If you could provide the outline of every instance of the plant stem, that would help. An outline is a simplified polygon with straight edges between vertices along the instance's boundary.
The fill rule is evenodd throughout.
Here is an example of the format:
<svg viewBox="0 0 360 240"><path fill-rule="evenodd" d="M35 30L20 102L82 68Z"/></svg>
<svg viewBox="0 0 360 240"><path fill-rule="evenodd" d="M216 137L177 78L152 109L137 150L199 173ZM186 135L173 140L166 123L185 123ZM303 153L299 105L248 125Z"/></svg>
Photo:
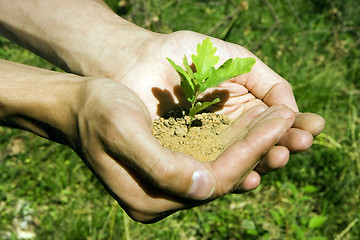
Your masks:
<svg viewBox="0 0 360 240"><path fill-rule="evenodd" d="M189 111L190 122L187 128L187 132L189 132L190 129L195 116L190 115L190 113ZM192 103L192 107L189 109L193 109L194 108L197 101L196 102L196 98L194 98L194 101Z"/></svg>

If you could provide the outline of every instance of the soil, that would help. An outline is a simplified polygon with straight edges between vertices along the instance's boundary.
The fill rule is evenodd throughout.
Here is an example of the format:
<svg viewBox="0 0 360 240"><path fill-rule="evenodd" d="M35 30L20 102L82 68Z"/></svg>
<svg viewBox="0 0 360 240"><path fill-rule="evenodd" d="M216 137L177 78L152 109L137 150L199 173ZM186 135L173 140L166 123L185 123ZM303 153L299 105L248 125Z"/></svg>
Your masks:
<svg viewBox="0 0 360 240"><path fill-rule="evenodd" d="M224 150L224 146L219 134L231 124L231 120L226 116L213 113L207 113L197 114L192 122L192 126L188 129L188 126L190 122L190 117L185 115L185 112L177 109L171 112L164 117L154 120L152 130L155 137L163 146L174 151L176 151L188 154L203 162L215 160Z"/></svg>

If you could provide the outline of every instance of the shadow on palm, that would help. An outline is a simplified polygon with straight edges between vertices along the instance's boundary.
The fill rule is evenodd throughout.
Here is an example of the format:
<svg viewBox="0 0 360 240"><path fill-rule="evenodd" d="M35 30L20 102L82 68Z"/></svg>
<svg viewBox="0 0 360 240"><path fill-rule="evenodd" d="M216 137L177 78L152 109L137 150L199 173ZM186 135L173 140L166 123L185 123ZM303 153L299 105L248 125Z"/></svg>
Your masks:
<svg viewBox="0 0 360 240"><path fill-rule="evenodd" d="M191 107L189 102L185 98L183 91L180 85L176 85L173 89L174 97L168 89L163 89L156 87L152 87L152 92L154 96L158 102L156 115L165 117L169 111L176 109L188 109ZM221 101L208 109L212 112L215 112L223 109L225 104L230 97L230 92L226 89L216 89L210 93L207 93L198 100L201 101L211 101L218 97Z"/></svg>

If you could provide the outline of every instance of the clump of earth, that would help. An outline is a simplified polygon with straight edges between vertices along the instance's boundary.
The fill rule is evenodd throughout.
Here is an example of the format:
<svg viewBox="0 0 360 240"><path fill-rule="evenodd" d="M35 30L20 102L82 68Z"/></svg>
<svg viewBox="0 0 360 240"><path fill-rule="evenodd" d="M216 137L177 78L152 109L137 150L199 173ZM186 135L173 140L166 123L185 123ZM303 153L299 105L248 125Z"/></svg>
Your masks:
<svg viewBox="0 0 360 240"><path fill-rule="evenodd" d="M153 121L152 132L156 139L165 147L173 151L181 152L192 156L202 162L213 161L224 151L224 144L222 140L219 136L221 132L231 124L231 120L227 116L214 113L205 113L197 114L194 119L190 128L188 128L190 121L190 117L186 115L184 111L180 110L175 110L168 113L167 116L161 117Z"/></svg>

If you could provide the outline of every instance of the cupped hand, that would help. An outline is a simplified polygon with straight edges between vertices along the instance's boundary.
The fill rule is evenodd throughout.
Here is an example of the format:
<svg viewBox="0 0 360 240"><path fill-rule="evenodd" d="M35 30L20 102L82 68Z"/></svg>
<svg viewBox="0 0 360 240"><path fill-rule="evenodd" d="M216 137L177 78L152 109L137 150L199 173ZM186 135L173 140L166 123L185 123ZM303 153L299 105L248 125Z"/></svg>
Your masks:
<svg viewBox="0 0 360 240"><path fill-rule="evenodd" d="M274 146L294 122L294 112L285 106L279 105L269 108L263 105L258 105L251 108L239 117L231 128L231 134L226 134L224 141L228 143L227 148L216 160L210 163L202 163L188 155L177 152L173 152L161 146L153 136L151 130L151 118L148 110L141 100L138 95L122 84L112 80L104 79L91 79L87 81L81 96L82 102L78 115L78 138L73 148L82 158L93 172L102 182L109 192L133 219L142 222L153 222L165 217L178 210L195 206L232 192L244 191L244 188L252 189L259 184L259 179L253 171L260 158L270 151L274 151Z"/></svg>
<svg viewBox="0 0 360 240"><path fill-rule="evenodd" d="M231 118L235 119L249 109L255 106L260 105L268 107L281 104L288 107L297 113L294 123L279 142L279 146L272 149L254 169L261 175L283 166L287 163L290 152L299 152L304 151L310 147L314 137L323 130L325 122L321 116L311 113L298 113L298 108L290 84L267 66L253 54L241 46L212 38L211 40L217 49L216 55L220 56L219 66L229 58L242 57L253 57L257 60L251 72L234 78L227 81L215 88L209 89L201 95L205 101L219 97L221 101L213 110L219 113L227 115ZM175 107L188 105L182 90L179 86L180 78L175 71L167 61L167 56L179 65L182 65L184 53L191 62L191 55L196 53L196 46L204 40L206 36L190 31L180 31L174 33L162 35L154 34L140 44L136 53L136 58L131 65L127 66L127 70L118 72L114 77L132 90L137 93L146 106L153 119ZM244 191L253 189L255 185L251 188L244 187ZM251 176L259 178L255 172ZM232 138L231 133L227 138Z"/></svg>

